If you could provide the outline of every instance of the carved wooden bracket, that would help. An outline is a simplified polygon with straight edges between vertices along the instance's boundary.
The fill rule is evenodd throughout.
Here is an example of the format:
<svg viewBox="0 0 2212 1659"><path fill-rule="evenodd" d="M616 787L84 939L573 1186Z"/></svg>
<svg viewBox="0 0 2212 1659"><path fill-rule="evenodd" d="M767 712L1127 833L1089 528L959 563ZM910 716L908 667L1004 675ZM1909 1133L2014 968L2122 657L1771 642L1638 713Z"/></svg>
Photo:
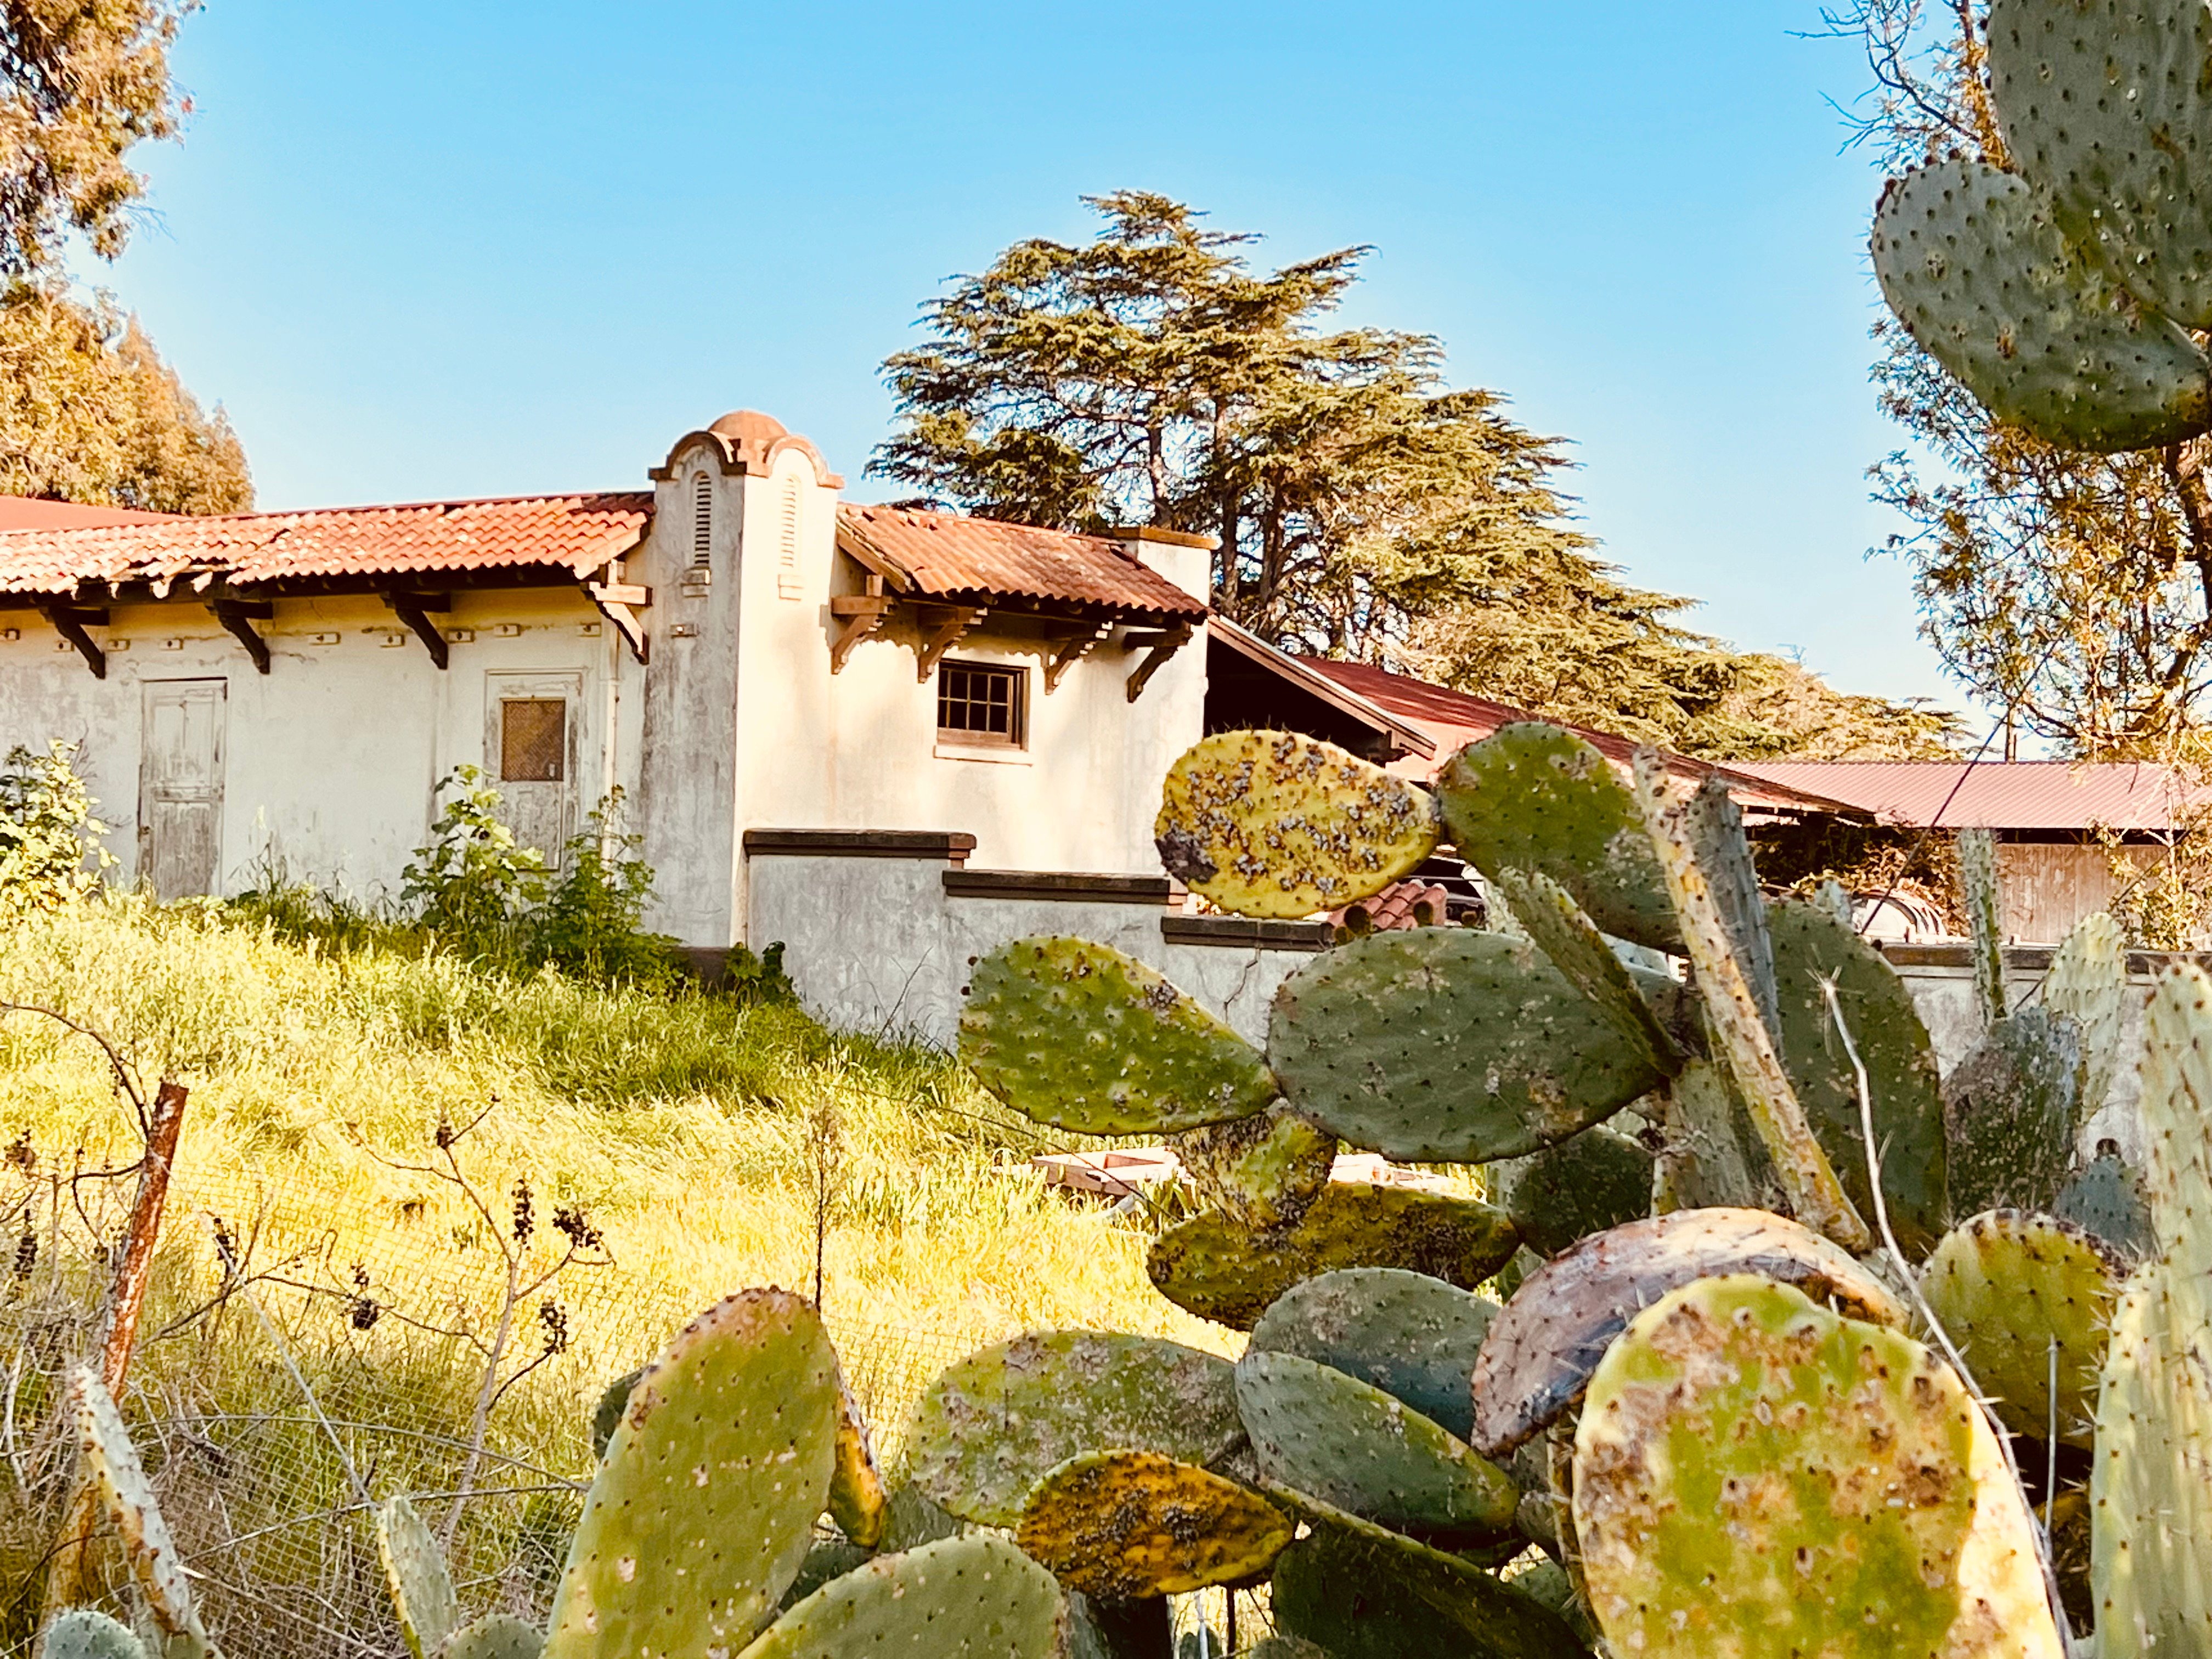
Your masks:
<svg viewBox="0 0 2212 1659"><path fill-rule="evenodd" d="M447 641L427 614L433 611L442 612L451 611L450 595L434 593L390 592L384 595L385 602L423 643L437 669L446 671L449 665L449 647Z"/></svg>
<svg viewBox="0 0 2212 1659"><path fill-rule="evenodd" d="M1133 703L1139 698L1150 679L1165 662L1192 639L1194 629L1189 624L1184 623L1153 632L1133 634L1125 638L1124 644L1131 649L1150 648L1147 656L1127 678L1127 700Z"/></svg>
<svg viewBox="0 0 2212 1659"><path fill-rule="evenodd" d="M80 607L56 602L40 605L40 611L65 641L77 650L96 678L104 680L106 676L106 653L88 636L88 627L106 625L110 616L106 609Z"/></svg>
<svg viewBox="0 0 2212 1659"><path fill-rule="evenodd" d="M205 600L209 610L225 629L234 636L246 650L258 673L265 676L270 672L270 653L267 644L252 626L252 621L274 619L274 602L242 600L218 593Z"/></svg>
<svg viewBox="0 0 2212 1659"><path fill-rule="evenodd" d="M965 607L935 605L916 606L923 634L918 654L917 681L926 684L945 654L989 613L987 606Z"/></svg>
<svg viewBox="0 0 2212 1659"><path fill-rule="evenodd" d="M1046 666L1043 676L1044 689L1048 695L1053 692L1068 671L1086 656L1111 633L1110 624L1101 624L1087 631L1063 635L1054 640L1054 650Z"/></svg>
<svg viewBox="0 0 2212 1659"><path fill-rule="evenodd" d="M830 603L831 616L842 619L842 625L830 649L832 674L840 673L856 646L879 630L888 618L893 601L878 591L869 594L833 596ZM880 578L871 578L871 586L880 590Z"/></svg>
<svg viewBox="0 0 2212 1659"><path fill-rule="evenodd" d="M641 585L616 582L586 581L584 589L597 608L625 639L637 663L647 664L649 655L649 641L640 612L650 607L653 600L652 588Z"/></svg>

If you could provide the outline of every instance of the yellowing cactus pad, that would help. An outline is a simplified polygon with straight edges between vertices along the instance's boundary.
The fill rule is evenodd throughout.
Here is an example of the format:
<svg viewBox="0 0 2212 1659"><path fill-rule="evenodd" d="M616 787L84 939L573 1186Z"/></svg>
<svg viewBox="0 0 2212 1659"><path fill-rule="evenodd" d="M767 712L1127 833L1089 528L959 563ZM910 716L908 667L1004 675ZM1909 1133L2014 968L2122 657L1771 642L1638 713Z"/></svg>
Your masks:
<svg viewBox="0 0 2212 1659"><path fill-rule="evenodd" d="M1155 829L1162 863L1170 874L1224 909L1255 918L1295 919L1346 906L1379 892L1418 867L1432 852L1438 835L1435 805L1425 791L1333 745L1288 732L1245 731L1215 734L1187 750L1169 773Z"/></svg>
<svg viewBox="0 0 2212 1659"><path fill-rule="evenodd" d="M1062 1651L1066 1629L1066 1601L1050 1575L1008 1543L986 1535L941 1540L902 1554L882 1555L792 1607L742 1655L742 1659L860 1659L861 1656L912 1656L915 1659L1052 1659Z"/></svg>
<svg viewBox="0 0 2212 1659"><path fill-rule="evenodd" d="M1265 1572L1295 1535L1293 1522L1273 1504L1203 1468L1149 1452L1107 1451L1073 1459L1051 1471L1028 1496L1017 1536L1024 1552L1051 1570L1066 1588L1106 1601L1146 1599L1249 1579Z"/></svg>
<svg viewBox="0 0 2212 1659"><path fill-rule="evenodd" d="M1953 1370L1899 1333L1832 1315L1791 1288L1741 1275L1700 1281L1673 1292L1641 1314L1594 1374L1575 1441L1574 1517L1591 1605L1612 1651L1650 1659L2064 1659L2045 1598L2030 1517L1984 1419Z"/></svg>

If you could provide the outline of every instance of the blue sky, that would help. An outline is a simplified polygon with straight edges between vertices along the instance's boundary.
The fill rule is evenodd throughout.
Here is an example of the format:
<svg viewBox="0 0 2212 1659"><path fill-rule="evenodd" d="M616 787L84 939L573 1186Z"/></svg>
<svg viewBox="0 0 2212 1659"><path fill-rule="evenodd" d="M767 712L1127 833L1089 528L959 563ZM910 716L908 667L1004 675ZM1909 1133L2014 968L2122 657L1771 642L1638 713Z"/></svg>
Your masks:
<svg viewBox="0 0 2212 1659"><path fill-rule="evenodd" d="M866 4L312 3L215 0L186 24L176 70L196 106L183 146L144 152L154 216L117 266L90 273L135 310L198 393L229 409L270 507L636 485L676 435L735 405L762 407L814 438L860 497L886 488L860 475L890 416L876 366L909 339L918 303L1020 236L1088 234L1079 195L1129 185L1170 192L1267 239L1257 257L1280 262L1355 241L1376 246L1347 317L1442 336L1454 380L1504 390L1528 425L1574 440L1585 523L1638 582L1702 598L1701 624L1747 647L1790 649L1848 688L1961 701L1917 639L1907 576L1897 561L1863 556L1892 526L1867 498L1863 469L1895 444L1866 383L1875 295L1863 258L1864 220L1879 181L1824 100L1856 98L1865 71L1850 44L1801 38L1820 21L1805 1L1461 0L1377 9L1304 3Z"/></svg>

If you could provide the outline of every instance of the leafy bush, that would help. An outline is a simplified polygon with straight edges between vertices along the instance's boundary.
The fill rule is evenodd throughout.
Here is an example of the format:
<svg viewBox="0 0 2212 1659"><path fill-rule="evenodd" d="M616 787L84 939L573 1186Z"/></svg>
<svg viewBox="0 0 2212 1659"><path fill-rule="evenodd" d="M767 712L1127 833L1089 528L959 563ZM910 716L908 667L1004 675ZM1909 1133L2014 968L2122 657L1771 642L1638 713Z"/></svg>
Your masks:
<svg viewBox="0 0 2212 1659"><path fill-rule="evenodd" d="M403 871L402 901L422 926L470 954L498 957L511 952L525 914L545 900L549 881L543 854L521 845L498 815L501 793L478 767L461 764L438 784L436 794L451 796L432 828L432 837Z"/></svg>
<svg viewBox="0 0 2212 1659"><path fill-rule="evenodd" d="M673 939L646 931L641 919L652 896L652 867L637 854L643 838L622 828L623 791L617 787L589 815L589 827L567 842L566 869L542 906L528 918L530 954L580 977L597 981L666 984L678 970Z"/></svg>
<svg viewBox="0 0 2212 1659"><path fill-rule="evenodd" d="M0 764L0 912L14 915L53 908L83 896L99 884L100 872L115 860L100 843L108 827L92 815L94 804L74 764L77 744L56 739L43 755L18 744Z"/></svg>

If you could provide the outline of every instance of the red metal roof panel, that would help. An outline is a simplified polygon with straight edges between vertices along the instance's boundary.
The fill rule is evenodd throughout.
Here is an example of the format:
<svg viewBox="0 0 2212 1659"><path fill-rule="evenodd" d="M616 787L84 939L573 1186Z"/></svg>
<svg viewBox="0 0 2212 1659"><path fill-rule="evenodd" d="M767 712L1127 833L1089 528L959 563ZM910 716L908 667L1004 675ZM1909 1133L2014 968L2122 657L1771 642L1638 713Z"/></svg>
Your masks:
<svg viewBox="0 0 2212 1659"><path fill-rule="evenodd" d="M2185 809L2212 802L2212 790L2158 763L1959 762L1766 762L1741 763L1735 769L1782 786L1818 793L1860 806L1884 822L1907 825L2043 831L2164 830L2173 828Z"/></svg>
<svg viewBox="0 0 2212 1659"><path fill-rule="evenodd" d="M1207 613L1204 602L1178 588L1110 538L954 514L889 507L839 504L839 535L849 550L889 566L908 579L915 591L926 596L987 594L1094 605L1159 616L1197 620Z"/></svg>

